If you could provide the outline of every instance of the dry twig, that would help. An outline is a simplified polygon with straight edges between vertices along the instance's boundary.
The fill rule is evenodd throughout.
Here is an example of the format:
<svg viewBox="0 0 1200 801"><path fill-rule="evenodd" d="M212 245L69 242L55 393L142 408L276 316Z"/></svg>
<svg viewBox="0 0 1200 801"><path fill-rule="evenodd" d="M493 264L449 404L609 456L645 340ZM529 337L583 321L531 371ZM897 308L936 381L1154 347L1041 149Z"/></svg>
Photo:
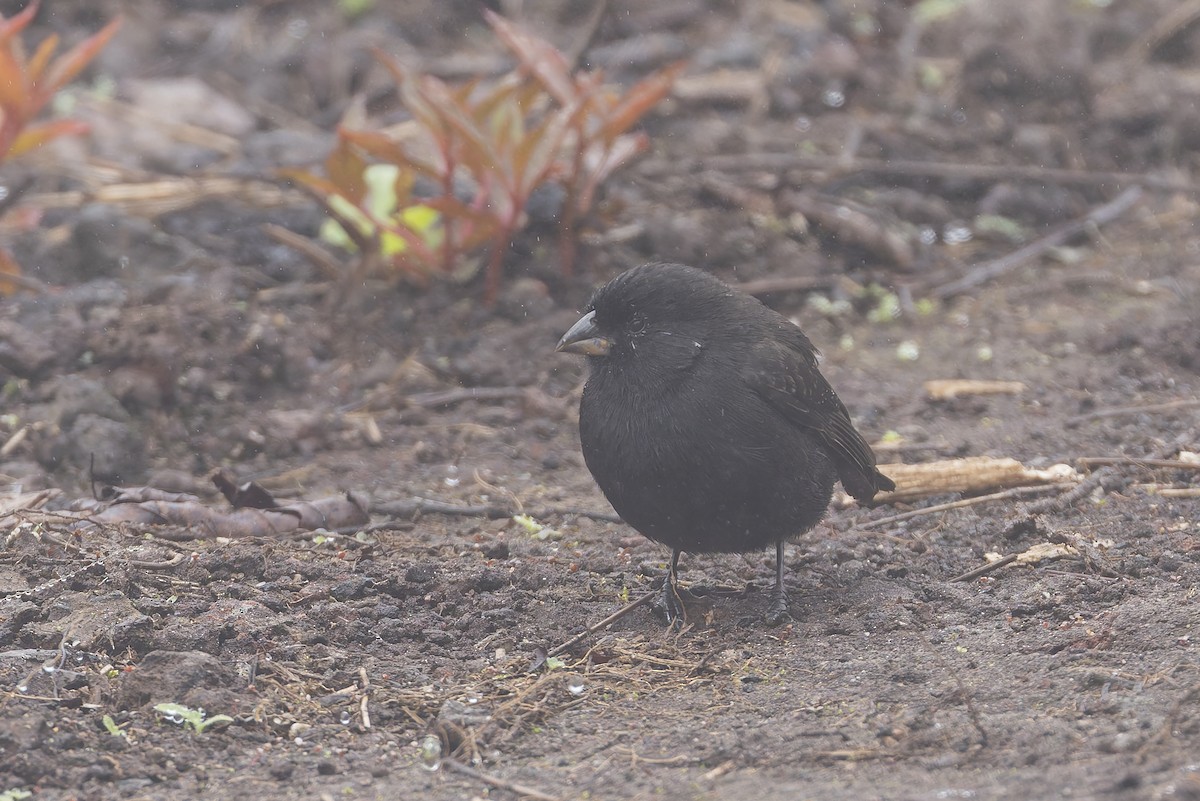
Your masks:
<svg viewBox="0 0 1200 801"><path fill-rule="evenodd" d="M394 518L411 519L423 514L438 514L450 516L460 516L483 517L490 519L501 519L511 517L521 512L510 506L494 504L484 505L463 505L428 499L415 498L408 500L401 500L372 504L369 512ZM539 519L547 517L582 517L602 522L621 523L620 517L611 513L597 512L569 507L545 507L528 511L529 516Z"/></svg>
<svg viewBox="0 0 1200 801"><path fill-rule="evenodd" d="M1083 217L1065 224L1046 235L1009 254L974 267L959 279L935 288L932 293L935 298L944 299L957 296L988 282L1029 262L1077 235L1097 226L1109 223L1121 216L1134 206L1142 193L1141 186L1132 186L1107 203L1096 208Z"/></svg>
<svg viewBox="0 0 1200 801"><path fill-rule="evenodd" d="M757 153L711 156L694 159L646 161L638 171L642 176L657 178L671 175L694 174L707 170L731 172L760 172L783 173L794 170L823 172L829 175L841 175L857 173L892 176L907 176L986 181L1019 181L1068 185L1099 186L1127 185L1168 192L1182 192L1193 195L1200 194L1200 185L1141 173L1075 170L1019 165L993 165L864 158L844 159L841 154L826 156L804 156L791 153Z"/></svg>
<svg viewBox="0 0 1200 801"><path fill-rule="evenodd" d="M557 796L553 796L525 785L509 781L493 775L477 770L450 758L442 758L440 765L462 775L479 781L492 787L509 791L521 796L539 801L561 801Z"/></svg>
<svg viewBox="0 0 1200 801"><path fill-rule="evenodd" d="M1065 421L1065 427L1074 427L1082 423L1100 419L1133 415L1175 411L1200 407L1200 399L1182 399L1161 403L1135 406L1119 407L1095 411L1069 418Z"/></svg>
<svg viewBox="0 0 1200 801"><path fill-rule="evenodd" d="M918 517L999 500L1004 500L1056 490L1066 486L1074 486L1070 484L1051 484L1032 486L1017 487L986 495L967 498L913 510L859 524L858 529L878 528Z"/></svg>
<svg viewBox="0 0 1200 801"><path fill-rule="evenodd" d="M605 628L631 612L653 600L660 593L652 591L627 604L609 616L590 626L582 632L547 653L547 657L553 657L563 653L591 635Z"/></svg>

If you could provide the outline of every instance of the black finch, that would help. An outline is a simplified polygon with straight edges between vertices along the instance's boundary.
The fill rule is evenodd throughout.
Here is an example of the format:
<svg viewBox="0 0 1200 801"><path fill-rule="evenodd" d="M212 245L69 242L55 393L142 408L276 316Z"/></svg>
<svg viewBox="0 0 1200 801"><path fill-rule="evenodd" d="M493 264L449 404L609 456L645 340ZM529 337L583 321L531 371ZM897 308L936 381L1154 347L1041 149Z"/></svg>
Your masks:
<svg viewBox="0 0 1200 801"><path fill-rule="evenodd" d="M686 611L676 583L680 552L744 552L776 545L777 576L767 620L775 623L787 617L787 598L783 582L783 543L811 529L825 515L836 479L860 502L869 503L878 491L894 490L894 482L879 472L871 449L854 427L844 405L818 369L817 351L803 332L786 318L701 270L677 264L653 263L628 270L594 293L584 316L559 340L557 351L586 355L591 368L580 406L580 435L584 459L595 480L620 516L641 534L672 549L671 569L662 594L666 615L672 623L682 622Z"/></svg>

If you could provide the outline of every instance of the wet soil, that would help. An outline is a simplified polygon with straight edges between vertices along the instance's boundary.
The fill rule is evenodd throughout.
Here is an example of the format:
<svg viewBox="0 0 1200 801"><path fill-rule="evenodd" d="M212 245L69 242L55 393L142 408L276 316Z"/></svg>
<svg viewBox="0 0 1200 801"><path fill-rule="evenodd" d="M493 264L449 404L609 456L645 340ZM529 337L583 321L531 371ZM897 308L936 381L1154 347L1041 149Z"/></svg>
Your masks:
<svg viewBox="0 0 1200 801"><path fill-rule="evenodd" d="M87 182L82 165L115 164L124 176L251 175L321 159L337 121L356 95L379 122L399 119L372 44L448 77L505 63L471 2L380 4L355 18L327 3L55 3L36 28L76 38L123 5L127 26L99 62L123 105L80 99L95 135L22 166L45 210L36 228L5 226L5 243L41 290L0 298L0 519L0 797L60 799L309 798L998 798L1200 799L1200 547L1194 454L1200 450L1200 210L1194 189L1200 25L1174 3L964 4L926 22L898 3L614 3L587 56L622 82L684 55L693 63L676 96L646 121L651 154L610 181L571 279L557 270L553 227L529 230L513 244L500 302L485 308L479 283L337 285L264 231L267 222L313 236L321 213L301 197L270 203L230 196L147 213L118 204L52 202ZM576 637L659 584L667 553L616 521L579 456L575 419L585 366L551 351L592 288L627 266L653 259L685 260L752 289L801 324L825 353L823 368L885 464L976 456L1012 457L1034 468L1066 463L1090 476L1082 493L1017 497L869 525L957 495L867 509L841 504L787 551L792 623L764 625L772 555L685 555L683 577L702 598L686 631L671 631L646 607ZM196 494L200 505L227 509L207 478L216 468L287 501L358 492L374 505L371 525L265 534L195 525L78 525L53 517L104 483ZM1143 191L1127 208L961 290L952 282L1103 207L1135 184ZM586 3L525 3L517 18L565 49L584 26ZM1021 393L930 400L923 382L951 378L1021 381ZM991 557L1069 543L1074 554L953 582ZM386 514L387 504L416 498L532 514ZM161 703L230 717L199 731ZM1080 463L1103 456L1183 460L1176 466Z"/></svg>

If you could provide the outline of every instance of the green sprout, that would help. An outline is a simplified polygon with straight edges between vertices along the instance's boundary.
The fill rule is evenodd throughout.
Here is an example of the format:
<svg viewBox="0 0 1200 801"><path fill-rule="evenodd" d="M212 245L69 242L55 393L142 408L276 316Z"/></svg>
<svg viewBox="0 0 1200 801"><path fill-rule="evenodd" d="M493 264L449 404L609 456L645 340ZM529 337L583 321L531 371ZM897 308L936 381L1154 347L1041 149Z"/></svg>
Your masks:
<svg viewBox="0 0 1200 801"><path fill-rule="evenodd" d="M920 352L918 343L912 340L905 340L898 345L896 349L896 356L901 361L909 362L916 361L919 357Z"/></svg>
<svg viewBox="0 0 1200 801"><path fill-rule="evenodd" d="M528 532L533 537L540 540L555 539L561 537L561 533L551 527L541 524L532 517L528 515L520 514L522 515L514 515L512 519Z"/></svg>
<svg viewBox="0 0 1200 801"><path fill-rule="evenodd" d="M329 198L331 209L346 222L354 226L363 239L372 240L377 234L380 254L389 258L404 253L409 245L402 236L386 229L381 230L374 220L383 220L402 225L422 237L431 248L441 247L441 232L436 227L440 220L440 214L428 205L420 204L399 208L400 199L396 188L401 168L391 164L373 164L365 168L362 178L367 191L361 208L339 194ZM335 217L328 217L322 225L319 234L323 241L352 253L359 250L355 240Z"/></svg>
<svg viewBox="0 0 1200 801"><path fill-rule="evenodd" d="M867 319L873 323L886 323L898 318L902 312L898 295L876 284L873 284L866 289L866 295L875 300L875 306L867 312Z"/></svg>
<svg viewBox="0 0 1200 801"><path fill-rule="evenodd" d="M1026 241L1028 237L1025 229L1019 222L1011 218L999 215L983 214L976 217L973 223L974 230L981 235L987 235L1016 244Z"/></svg>
<svg viewBox="0 0 1200 801"><path fill-rule="evenodd" d="M191 727L196 734L201 734L209 727L218 723L228 724L233 722L233 718L227 715L215 715L206 719L204 709L194 709L177 703L161 703L154 706L154 710L164 717L168 721Z"/></svg>
<svg viewBox="0 0 1200 801"><path fill-rule="evenodd" d="M104 715L102 719L102 723L109 734L115 737L121 737L128 738L128 733L119 725L115 721L111 715Z"/></svg>

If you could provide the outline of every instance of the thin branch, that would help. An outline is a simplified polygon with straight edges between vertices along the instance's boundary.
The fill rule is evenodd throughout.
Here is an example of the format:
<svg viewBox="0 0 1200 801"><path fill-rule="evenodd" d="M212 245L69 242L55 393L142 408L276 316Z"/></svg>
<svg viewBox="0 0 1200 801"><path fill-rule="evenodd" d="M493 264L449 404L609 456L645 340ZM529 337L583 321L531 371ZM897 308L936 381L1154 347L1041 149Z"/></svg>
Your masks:
<svg viewBox="0 0 1200 801"><path fill-rule="evenodd" d="M673 175L693 174L706 170L730 172L785 172L791 170L820 171L835 174L868 173L882 175L994 181L1020 181L1055 184L1095 186L1132 185L1159 191L1200 194L1200 185L1141 173L1106 171L1087 171L1020 165L995 165L861 158L846 161L840 156L801 156L788 153L750 153L744 154L713 156L695 159L645 161L638 171L642 177L657 178Z"/></svg>
<svg viewBox="0 0 1200 801"><path fill-rule="evenodd" d="M563 653L576 645L587 637L603 629L640 607L647 604L660 594L658 591L652 591L627 604L609 616L590 626L582 632L547 653L547 657L553 657Z"/></svg>
<svg viewBox="0 0 1200 801"><path fill-rule="evenodd" d="M1048 234L1009 254L974 267L959 279L935 288L932 293L935 298L944 299L957 296L988 282L1029 262L1077 235L1090 229L1113 221L1133 207L1142 194L1142 188L1138 186L1128 188L1111 201L1094 209L1085 216L1061 226Z"/></svg>
<svg viewBox="0 0 1200 801"><path fill-rule="evenodd" d="M527 388L517 387L467 387L413 394L405 399L408 404L420 407L445 407L472 400L491 401L499 401L525 398L528 393Z"/></svg>
<svg viewBox="0 0 1200 801"><path fill-rule="evenodd" d="M178 565L184 561L185 557L183 553L176 553L168 559L160 561L150 561L131 559L127 561L128 566L135 568L146 570L162 570L169 569Z"/></svg>
<svg viewBox="0 0 1200 801"><path fill-rule="evenodd" d="M334 256L312 240L274 223L267 223L262 226L263 233L283 245L299 252L306 258L327 278L342 282L346 276L346 271L342 265Z"/></svg>
<svg viewBox="0 0 1200 801"><path fill-rule="evenodd" d="M1003 500L1052 491L1068 485L1060 484L1048 484L1033 486L1017 487L990 494L935 505L865 522L855 527L859 529L877 528L917 517L980 504L998 500Z"/></svg>
<svg viewBox="0 0 1200 801"><path fill-rule="evenodd" d="M372 514L377 514L395 518L410 519L422 514L438 514L451 516L484 517L490 519L499 519L511 517L519 512L511 506L494 504L490 505L463 505L429 499L414 498L407 500L400 500L373 504L369 510ZM622 523L621 517L611 513L597 512L569 507L546 507L526 511L533 518L560 517L582 517L602 522Z"/></svg>
<svg viewBox="0 0 1200 801"><path fill-rule="evenodd" d="M1065 422L1066 427L1074 427L1084 422L1115 417L1173 411L1200 407L1200 399L1182 399L1161 403L1136 406L1118 407L1101 410L1069 418Z"/></svg>
<svg viewBox="0 0 1200 801"><path fill-rule="evenodd" d="M1122 456L1114 457L1082 457L1075 460L1081 467L1128 466L1189 470L1195 470L1200 471L1200 463L1189 462L1173 459L1142 458Z"/></svg>
<svg viewBox="0 0 1200 801"><path fill-rule="evenodd" d="M1015 562L1018 558L1019 554L1009 554L999 559L989 562L984 565L949 579L949 583L969 581L978 578Z"/></svg>
<svg viewBox="0 0 1200 801"><path fill-rule="evenodd" d="M559 797L550 795L539 790L492 775L479 771L453 759L443 758L440 765L462 775L479 781L492 787L509 791L521 796L541 801L560 801Z"/></svg>

